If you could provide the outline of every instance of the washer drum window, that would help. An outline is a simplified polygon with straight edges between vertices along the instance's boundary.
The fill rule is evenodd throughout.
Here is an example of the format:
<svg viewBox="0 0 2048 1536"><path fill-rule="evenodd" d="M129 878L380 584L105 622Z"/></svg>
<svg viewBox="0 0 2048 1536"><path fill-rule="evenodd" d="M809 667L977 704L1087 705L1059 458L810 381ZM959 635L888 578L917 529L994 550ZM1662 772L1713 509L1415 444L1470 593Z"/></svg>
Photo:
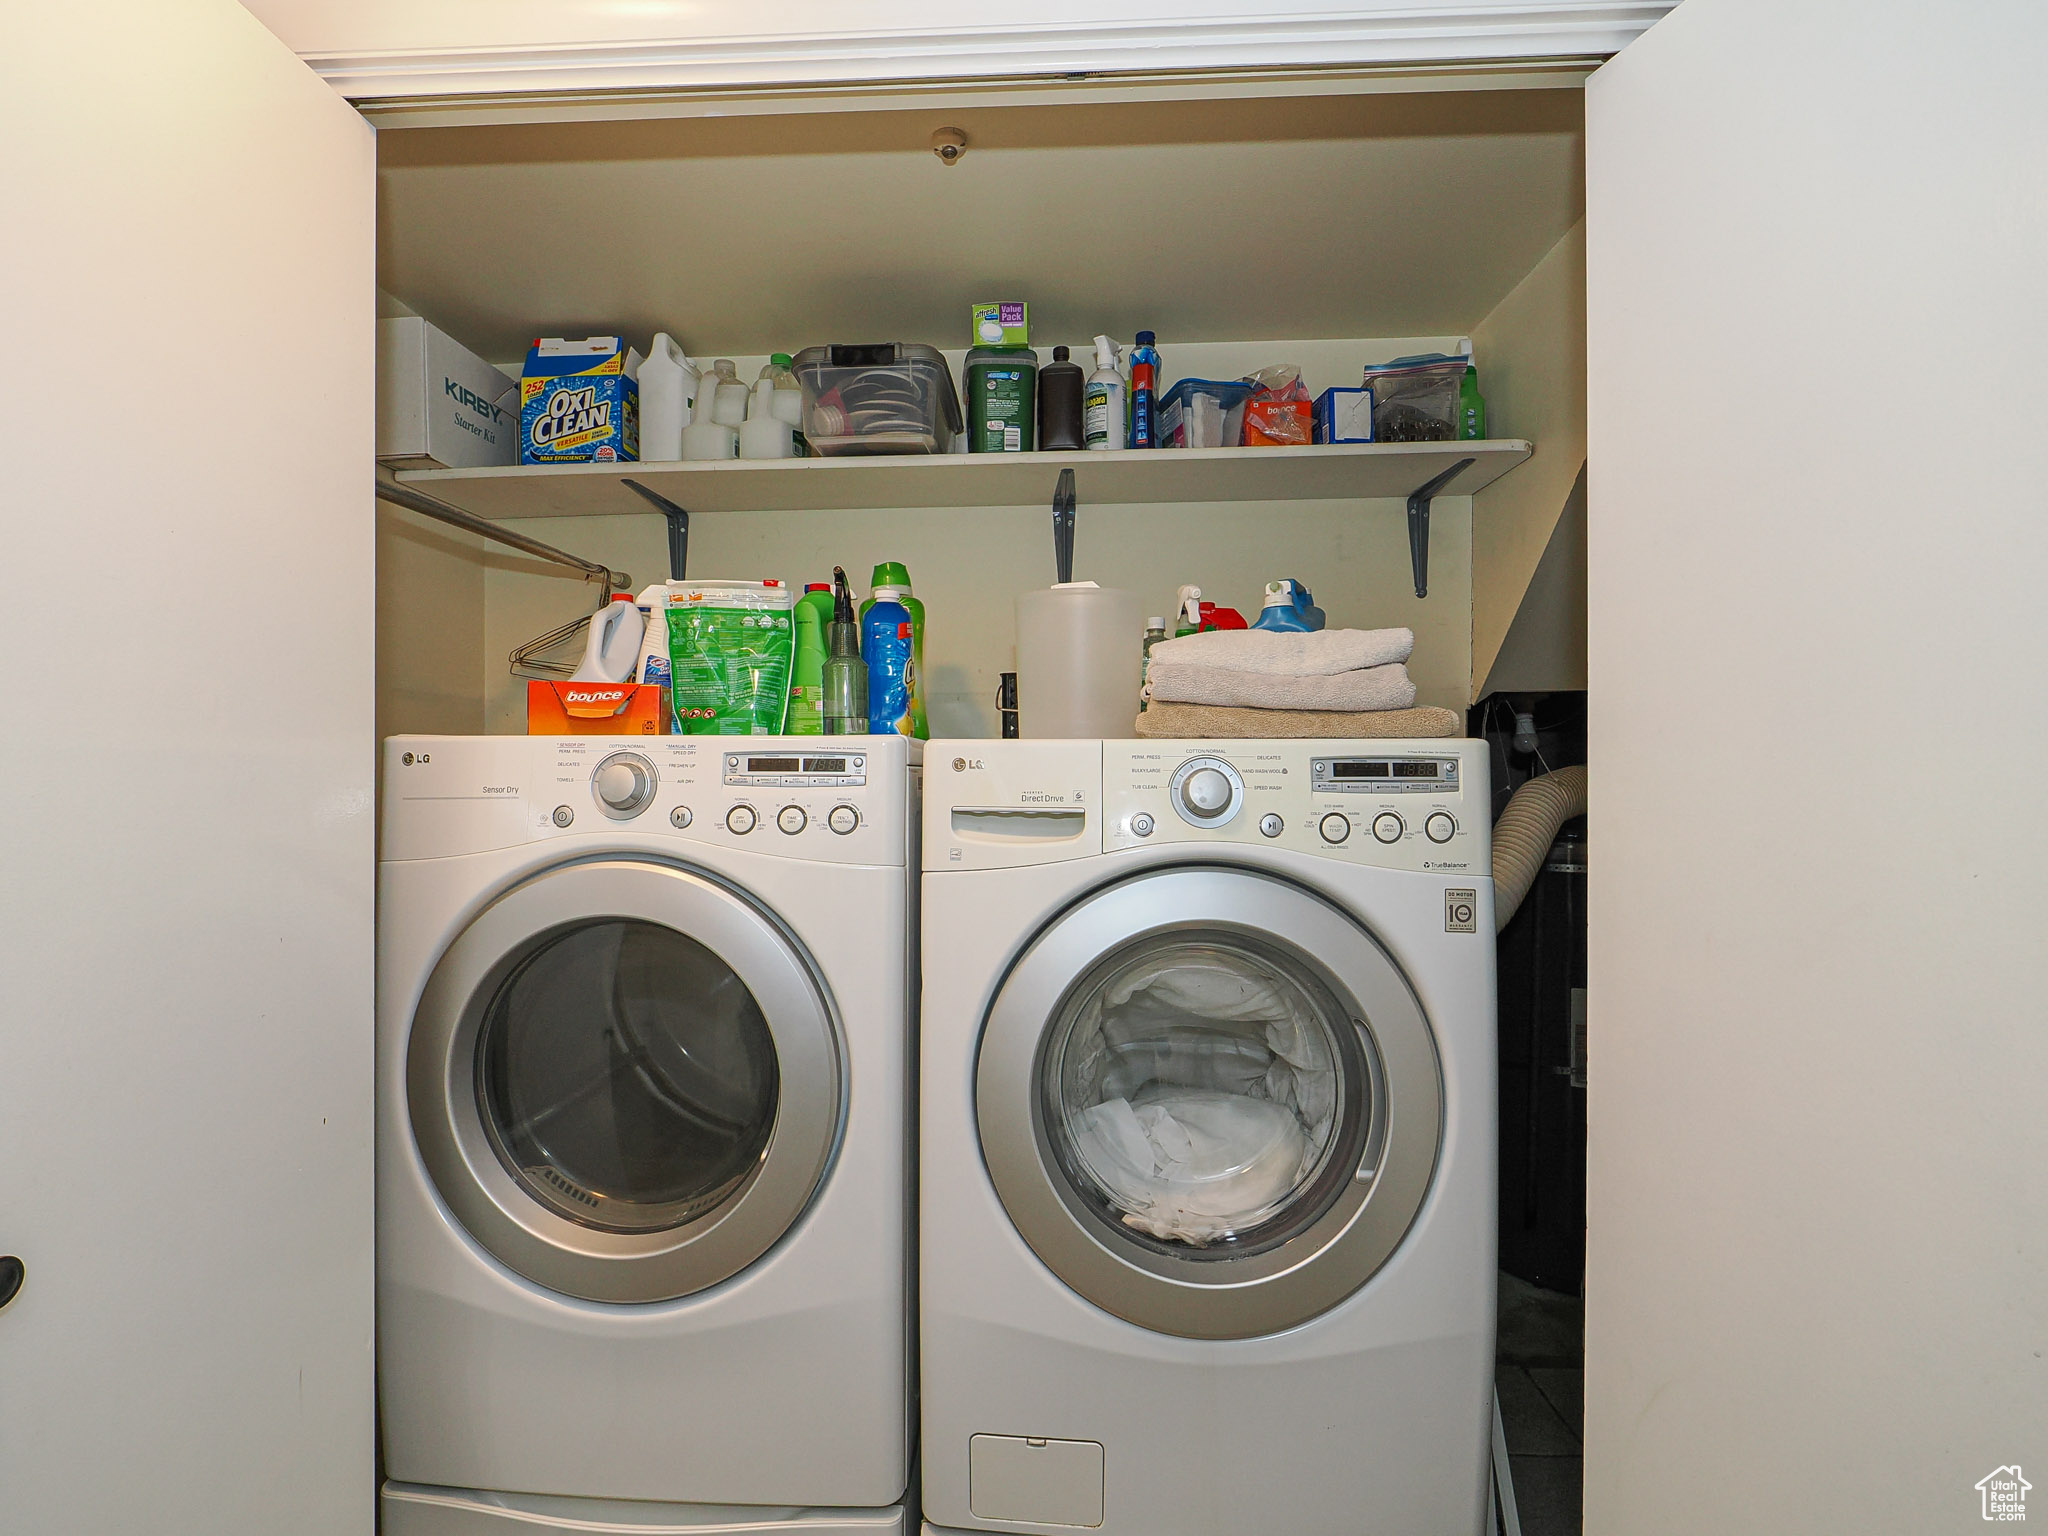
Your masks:
<svg viewBox="0 0 2048 1536"><path fill-rule="evenodd" d="M1249 1337L1298 1325L1354 1293L1391 1255L1418 1212L1436 1166L1443 1096L1434 1040L1411 988L1368 931L1318 895L1271 877L1236 869L1184 868L1138 876L1090 896L1042 932L1004 982L986 1022L977 1069L976 1106L985 1160L1006 1210L1034 1251L1064 1282L1097 1305L1144 1327L1192 1337Z"/></svg>

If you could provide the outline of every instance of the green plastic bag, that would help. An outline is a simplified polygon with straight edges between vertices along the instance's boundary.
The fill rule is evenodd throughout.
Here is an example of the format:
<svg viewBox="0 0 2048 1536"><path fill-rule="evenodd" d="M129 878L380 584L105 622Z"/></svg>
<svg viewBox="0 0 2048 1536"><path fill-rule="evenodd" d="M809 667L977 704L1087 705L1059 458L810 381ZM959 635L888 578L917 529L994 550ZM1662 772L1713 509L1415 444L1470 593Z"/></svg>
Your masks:
<svg viewBox="0 0 2048 1536"><path fill-rule="evenodd" d="M781 581L670 583L666 617L672 668L671 694L675 733L728 736L773 735L784 732L793 650L794 592Z"/></svg>

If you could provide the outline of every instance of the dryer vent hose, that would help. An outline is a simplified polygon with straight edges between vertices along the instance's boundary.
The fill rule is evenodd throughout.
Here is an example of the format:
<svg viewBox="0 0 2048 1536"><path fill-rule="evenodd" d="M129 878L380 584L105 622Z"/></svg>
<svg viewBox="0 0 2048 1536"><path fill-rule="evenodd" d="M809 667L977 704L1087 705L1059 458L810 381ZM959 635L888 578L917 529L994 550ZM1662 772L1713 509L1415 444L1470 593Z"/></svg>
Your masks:
<svg viewBox="0 0 2048 1536"><path fill-rule="evenodd" d="M1493 828L1493 869L1497 931L1506 927L1529 891L1564 821L1587 813L1587 768L1581 764L1531 778L1518 788Z"/></svg>

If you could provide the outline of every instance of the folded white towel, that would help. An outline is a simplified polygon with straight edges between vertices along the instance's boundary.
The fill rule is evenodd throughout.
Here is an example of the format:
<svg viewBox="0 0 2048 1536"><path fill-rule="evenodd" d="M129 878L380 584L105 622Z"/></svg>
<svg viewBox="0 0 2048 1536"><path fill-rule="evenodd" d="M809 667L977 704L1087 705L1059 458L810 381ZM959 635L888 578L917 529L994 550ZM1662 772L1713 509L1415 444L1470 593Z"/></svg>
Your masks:
<svg viewBox="0 0 2048 1536"><path fill-rule="evenodd" d="M1162 646L1154 645L1146 688L1153 700L1270 709L1364 711L1406 709L1414 703L1417 691L1403 664L1393 663L1323 676L1284 676L1160 660Z"/></svg>
<svg viewBox="0 0 2048 1536"><path fill-rule="evenodd" d="M1392 628L1373 630L1340 629L1304 633L1257 630L1214 630L1157 642L1150 651L1151 661L1219 667L1245 672L1289 676L1326 676L1408 660L1415 640L1411 628Z"/></svg>

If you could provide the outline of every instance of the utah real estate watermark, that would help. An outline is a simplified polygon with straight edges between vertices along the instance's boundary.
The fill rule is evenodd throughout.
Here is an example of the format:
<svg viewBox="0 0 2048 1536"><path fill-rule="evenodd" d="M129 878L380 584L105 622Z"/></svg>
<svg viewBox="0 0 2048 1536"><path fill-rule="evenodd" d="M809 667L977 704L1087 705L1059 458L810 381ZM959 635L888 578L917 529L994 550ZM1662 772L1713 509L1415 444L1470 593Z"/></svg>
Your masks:
<svg viewBox="0 0 2048 1536"><path fill-rule="evenodd" d="M2032 1485L2023 1478L2019 1464L2000 1466L1974 1485L1981 1496L1982 1517L1985 1521L2022 1522L2026 1521L2025 1498Z"/></svg>

